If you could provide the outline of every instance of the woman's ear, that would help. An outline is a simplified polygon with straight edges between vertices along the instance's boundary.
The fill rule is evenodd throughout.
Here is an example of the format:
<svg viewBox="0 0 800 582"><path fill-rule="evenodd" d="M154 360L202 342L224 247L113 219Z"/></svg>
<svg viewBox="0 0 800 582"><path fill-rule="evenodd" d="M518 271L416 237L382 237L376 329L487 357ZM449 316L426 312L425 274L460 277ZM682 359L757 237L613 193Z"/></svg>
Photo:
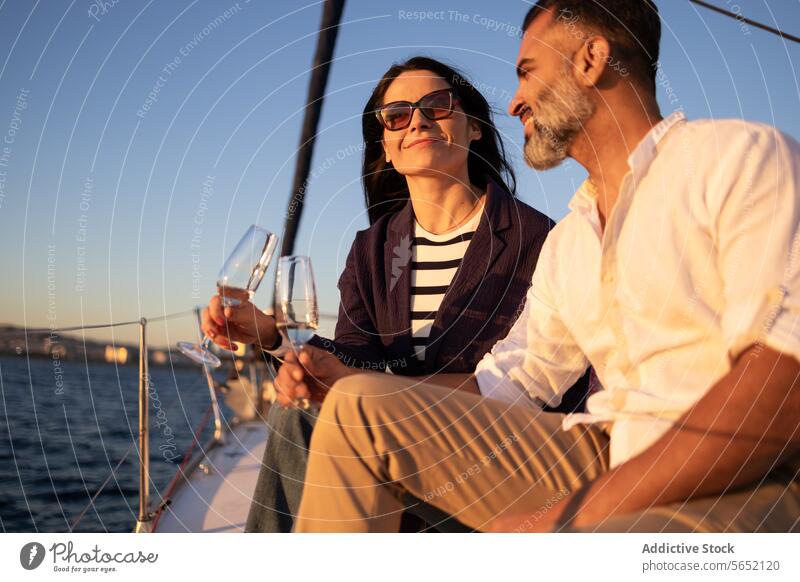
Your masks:
<svg viewBox="0 0 800 582"><path fill-rule="evenodd" d="M482 131L479 123L474 120L470 120L470 142L473 141L480 140L482 137Z"/></svg>
<svg viewBox="0 0 800 582"><path fill-rule="evenodd" d="M384 151L386 163L388 164L392 162L391 161L389 151L384 142L382 142L382 146Z"/></svg>

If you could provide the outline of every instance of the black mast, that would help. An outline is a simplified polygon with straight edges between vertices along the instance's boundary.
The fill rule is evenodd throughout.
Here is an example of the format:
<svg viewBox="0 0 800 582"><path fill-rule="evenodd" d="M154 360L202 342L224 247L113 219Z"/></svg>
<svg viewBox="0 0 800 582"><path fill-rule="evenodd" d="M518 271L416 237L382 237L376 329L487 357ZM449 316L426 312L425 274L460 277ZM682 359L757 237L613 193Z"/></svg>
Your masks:
<svg viewBox="0 0 800 582"><path fill-rule="evenodd" d="M344 0L326 0L324 4L322 18L308 91L306 108L297 155L291 198L288 205L281 250L281 256L293 254L295 239L303 208L308 176L310 172L314 145L330 68L335 46L340 21L344 6Z"/></svg>

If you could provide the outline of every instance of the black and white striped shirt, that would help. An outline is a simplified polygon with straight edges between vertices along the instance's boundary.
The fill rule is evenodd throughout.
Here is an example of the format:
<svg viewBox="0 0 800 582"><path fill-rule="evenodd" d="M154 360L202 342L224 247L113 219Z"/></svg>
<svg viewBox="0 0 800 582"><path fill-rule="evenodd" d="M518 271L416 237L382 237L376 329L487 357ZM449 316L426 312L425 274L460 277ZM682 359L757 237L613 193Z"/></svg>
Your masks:
<svg viewBox="0 0 800 582"><path fill-rule="evenodd" d="M466 252L480 221L481 212L476 212L474 217L454 231L440 235L428 232L415 221L412 245L412 261L410 298L412 338L417 359L424 360L427 343L437 312Z"/></svg>

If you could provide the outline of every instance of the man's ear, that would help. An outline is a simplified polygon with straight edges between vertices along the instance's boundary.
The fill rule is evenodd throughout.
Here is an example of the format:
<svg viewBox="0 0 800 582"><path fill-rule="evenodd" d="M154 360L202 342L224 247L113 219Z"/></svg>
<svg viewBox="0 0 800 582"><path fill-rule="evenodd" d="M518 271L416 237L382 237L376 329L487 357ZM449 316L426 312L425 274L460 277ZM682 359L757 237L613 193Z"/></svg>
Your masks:
<svg viewBox="0 0 800 582"><path fill-rule="evenodd" d="M611 46L607 39L602 36L594 35L586 40L576 53L574 60L578 81L585 86L590 87L596 86L599 82L602 76L606 71L611 60Z"/></svg>

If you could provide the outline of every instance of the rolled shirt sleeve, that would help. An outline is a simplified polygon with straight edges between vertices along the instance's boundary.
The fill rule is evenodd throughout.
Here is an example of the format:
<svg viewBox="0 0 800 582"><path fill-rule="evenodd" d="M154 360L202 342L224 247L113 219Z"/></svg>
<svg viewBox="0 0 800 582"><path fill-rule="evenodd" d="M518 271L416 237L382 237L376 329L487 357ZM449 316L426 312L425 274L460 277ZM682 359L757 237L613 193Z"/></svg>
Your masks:
<svg viewBox="0 0 800 582"><path fill-rule="evenodd" d="M749 132L742 132L743 144L730 144L740 155L727 157L725 164L720 167L717 184L721 184L717 232L719 268L724 282L725 302L721 323L732 361L751 345L764 345L800 360L800 203L797 186L800 163L800 144L771 127L754 125Z"/></svg>
<svg viewBox="0 0 800 582"><path fill-rule="evenodd" d="M553 244L554 238L552 232L544 245L533 276L532 284L527 293L523 311L505 338L497 342L478 364L475 374L480 391L483 396L512 403L534 403L538 405L558 406L562 396L586 370L589 362L560 317L551 292L555 265Z"/></svg>

